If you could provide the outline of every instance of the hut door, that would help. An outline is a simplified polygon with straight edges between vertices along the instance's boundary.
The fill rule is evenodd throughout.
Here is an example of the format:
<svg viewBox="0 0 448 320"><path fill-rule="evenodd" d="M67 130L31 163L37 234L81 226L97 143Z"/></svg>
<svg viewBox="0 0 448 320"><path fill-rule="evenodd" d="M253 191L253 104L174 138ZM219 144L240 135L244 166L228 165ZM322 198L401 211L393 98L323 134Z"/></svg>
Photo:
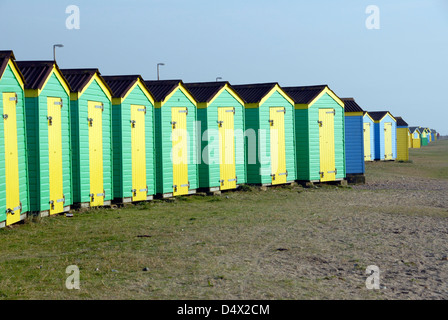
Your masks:
<svg viewBox="0 0 448 320"><path fill-rule="evenodd" d="M105 192L103 186L103 163L102 130L102 120L103 104L100 102L88 101L88 113L89 143L89 157L90 179L90 206L100 206L104 204Z"/></svg>
<svg viewBox="0 0 448 320"><path fill-rule="evenodd" d="M286 161L285 156L285 132L284 119L286 111L285 107L270 107L270 117L269 121L270 125L270 148L271 168L271 172L272 184L279 184L286 183L287 181Z"/></svg>
<svg viewBox="0 0 448 320"><path fill-rule="evenodd" d="M146 200L147 196L146 173L146 159L145 136L145 118L146 110L145 106L131 105L131 122L132 166L132 193L133 201L142 201Z"/></svg>
<svg viewBox="0 0 448 320"><path fill-rule="evenodd" d="M62 154L61 120L62 98L47 97L47 113L48 135L49 159L49 189L50 193L49 195L50 215L63 212L64 204L65 201L63 193Z"/></svg>
<svg viewBox="0 0 448 320"><path fill-rule="evenodd" d="M171 120L172 132L172 150L173 172L173 196L188 194L189 187L188 174L188 146L187 123L187 117L188 109L185 107L173 107L171 110L172 116L171 114L172 122Z"/></svg>
<svg viewBox="0 0 448 320"><path fill-rule="evenodd" d="M4 133L5 155L5 171L6 193L6 226L20 221L21 205L19 194L19 181L18 158L17 131L17 122L16 113L17 97L16 93L3 93L3 117Z"/></svg>
<svg viewBox="0 0 448 320"><path fill-rule="evenodd" d="M372 160L371 153L371 135L370 123L365 123L363 124L364 128L364 157L365 161L370 161Z"/></svg>
<svg viewBox="0 0 448 320"><path fill-rule="evenodd" d="M220 157L220 190L235 189L237 180L236 178L235 163L235 154L234 131L234 115L235 109L232 107L220 107L218 110L219 143Z"/></svg>
<svg viewBox="0 0 448 320"><path fill-rule="evenodd" d="M336 176L335 159L335 148L334 129L334 125L335 109L319 109L319 118L318 122L319 126L319 134L320 156L320 181L331 181L335 180Z"/></svg>
<svg viewBox="0 0 448 320"><path fill-rule="evenodd" d="M385 149L385 153L384 158L387 159L392 159L393 154L392 153L392 123L384 123L384 137Z"/></svg>

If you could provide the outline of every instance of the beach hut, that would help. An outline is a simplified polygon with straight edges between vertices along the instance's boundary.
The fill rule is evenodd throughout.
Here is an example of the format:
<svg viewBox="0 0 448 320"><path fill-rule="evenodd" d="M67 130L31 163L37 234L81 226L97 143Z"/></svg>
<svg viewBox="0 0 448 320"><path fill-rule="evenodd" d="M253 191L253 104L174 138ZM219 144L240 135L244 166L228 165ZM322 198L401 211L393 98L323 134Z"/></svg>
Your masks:
<svg viewBox="0 0 448 320"><path fill-rule="evenodd" d="M427 146L429 142L428 141L428 132L427 128L421 127L419 127L419 129L421 133L421 146Z"/></svg>
<svg viewBox="0 0 448 320"><path fill-rule="evenodd" d="M411 148L421 148L421 133L419 127L409 127L410 132L411 136Z"/></svg>
<svg viewBox="0 0 448 320"><path fill-rule="evenodd" d="M363 125L364 147L364 161L374 161L375 147L375 138L374 125L374 121L371 117L368 112L364 112L363 119Z"/></svg>
<svg viewBox="0 0 448 320"><path fill-rule="evenodd" d="M113 195L113 187L112 130L111 115L112 98L110 89L102 78L98 69L61 69L71 88L70 99L71 116L72 174L73 203L83 207L93 207L105 205L110 205Z"/></svg>
<svg viewBox="0 0 448 320"><path fill-rule="evenodd" d="M154 98L155 106L156 180L156 193L166 197L185 195L196 193L198 186L198 160L201 156L197 154L200 150L199 145L196 140L197 136L196 122L197 116L197 103L194 98L185 86L181 80L161 80L159 81L145 81L145 84Z"/></svg>
<svg viewBox="0 0 448 320"><path fill-rule="evenodd" d="M296 180L296 169L294 123L294 102L277 83L261 83L257 84L253 84L231 85L245 101L245 133L247 136L246 144L247 164L247 183L251 184L268 185L274 185L290 183Z"/></svg>
<svg viewBox="0 0 448 320"><path fill-rule="evenodd" d="M297 168L297 179L303 181L314 181L318 182L337 181L346 179L345 154L345 129L344 104L340 98L326 85L318 85L316 86L283 87L286 93L291 96L294 102L295 116L295 129Z"/></svg>
<svg viewBox="0 0 448 320"><path fill-rule="evenodd" d="M155 192L154 113L154 99L144 83L140 75L129 75L127 76L102 76L112 92L112 117L113 163L113 190L114 199L122 203L140 201L152 200Z"/></svg>
<svg viewBox="0 0 448 320"><path fill-rule="evenodd" d="M29 185L27 173L26 126L25 119L25 112L24 79L15 61L14 55L12 51L0 51L0 109L3 119L0 123L0 168L0 215L0 227L4 227L15 223L26 218L26 215L29 210Z"/></svg>
<svg viewBox="0 0 448 320"><path fill-rule="evenodd" d="M244 101L229 84L228 82L202 82L200 83L186 83L185 86L193 96L197 102L197 118L200 128L196 128L201 135L201 159L198 165L199 174L199 188L204 188L210 192L237 188L238 185L246 183L246 170L244 140Z"/></svg>
<svg viewBox="0 0 448 320"><path fill-rule="evenodd" d="M348 182L354 182L359 183L365 182L365 164L364 160L365 156L364 151L364 124L363 119L364 111L356 102L354 98L341 98L344 104L345 114L345 146L346 168L346 174Z"/></svg>
<svg viewBox="0 0 448 320"><path fill-rule="evenodd" d="M389 111L379 111L377 112L369 112L370 117L374 120L375 146L374 160L378 160L387 161L392 160L390 161L396 160L397 149L396 136L397 132L396 129L396 120Z"/></svg>
<svg viewBox="0 0 448 320"><path fill-rule="evenodd" d="M17 61L18 66L25 79L25 98L27 147L28 153L28 170L30 211L41 216L45 216L69 211L72 203L71 159L70 104L70 87L57 65L54 61Z"/></svg>
<svg viewBox="0 0 448 320"><path fill-rule="evenodd" d="M397 129L396 130L396 138L397 152L396 159L400 161L408 161L409 159L409 142L410 134L409 127L406 121L401 117L396 117L395 116Z"/></svg>
<svg viewBox="0 0 448 320"><path fill-rule="evenodd" d="M436 130L435 129L431 129L432 137L432 139L435 143L437 140L438 135Z"/></svg>

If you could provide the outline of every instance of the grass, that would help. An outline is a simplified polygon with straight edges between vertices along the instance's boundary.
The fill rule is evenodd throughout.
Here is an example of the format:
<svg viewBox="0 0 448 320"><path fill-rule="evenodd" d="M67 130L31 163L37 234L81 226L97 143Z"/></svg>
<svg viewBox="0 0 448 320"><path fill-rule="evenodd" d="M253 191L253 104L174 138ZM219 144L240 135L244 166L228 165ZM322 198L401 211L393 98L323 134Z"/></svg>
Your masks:
<svg viewBox="0 0 448 320"><path fill-rule="evenodd" d="M74 217L57 216L39 219L0 230L0 299L317 299L353 297L372 299L382 298L381 293L363 289L365 278L363 270L370 262L363 250L379 254L384 251L381 229L370 229L379 222L365 218L370 216L385 220L389 216L399 220L403 216L430 216L440 220L448 217L447 210L424 203L407 201L380 190L375 191L329 186L310 190L299 186L274 187L264 191L257 187L247 185L243 190L210 197L198 196L179 197L171 201L160 200L113 209L95 209L83 212L75 212ZM412 163L368 163L366 178L374 180L399 178L404 176L447 180L448 141L440 141L422 149L411 151ZM66 269L69 265L77 265L80 270L80 290L65 289ZM357 261L352 279L338 275L337 268L351 269L353 261Z"/></svg>

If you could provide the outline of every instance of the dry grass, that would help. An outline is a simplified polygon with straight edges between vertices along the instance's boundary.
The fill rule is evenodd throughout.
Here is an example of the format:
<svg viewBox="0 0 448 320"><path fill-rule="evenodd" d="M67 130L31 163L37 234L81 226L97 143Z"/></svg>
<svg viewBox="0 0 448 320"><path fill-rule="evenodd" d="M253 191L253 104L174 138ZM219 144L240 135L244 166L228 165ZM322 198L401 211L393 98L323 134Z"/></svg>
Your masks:
<svg viewBox="0 0 448 320"><path fill-rule="evenodd" d="M448 181L447 163L448 141L441 141L425 148L411 151L412 163L372 163L367 166L367 185L348 188L330 186L313 189L298 187L276 187L263 191L255 187L248 191L228 192L212 197L191 196L178 198L173 202L158 201L116 209L103 209L77 213L72 219L60 215L0 230L0 299L396 299L447 298L448 261L442 256L448 253L448 205L447 201ZM383 272L381 280L387 289L372 291L365 288L365 268L371 264L378 265ZM81 290L65 289L66 267L73 264L80 267ZM432 190L421 190L430 186Z"/></svg>

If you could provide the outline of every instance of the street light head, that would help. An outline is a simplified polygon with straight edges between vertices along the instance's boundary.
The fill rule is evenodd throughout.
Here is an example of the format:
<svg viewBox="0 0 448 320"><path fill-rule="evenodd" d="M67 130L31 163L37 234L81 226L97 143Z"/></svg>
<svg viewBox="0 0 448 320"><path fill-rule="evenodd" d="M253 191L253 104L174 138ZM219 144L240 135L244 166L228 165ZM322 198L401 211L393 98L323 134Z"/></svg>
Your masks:
<svg viewBox="0 0 448 320"><path fill-rule="evenodd" d="M158 65L164 66L166 64L162 63L158 63Z"/></svg>
<svg viewBox="0 0 448 320"><path fill-rule="evenodd" d="M64 45L62 44L55 44L54 47L64 47Z"/></svg>

